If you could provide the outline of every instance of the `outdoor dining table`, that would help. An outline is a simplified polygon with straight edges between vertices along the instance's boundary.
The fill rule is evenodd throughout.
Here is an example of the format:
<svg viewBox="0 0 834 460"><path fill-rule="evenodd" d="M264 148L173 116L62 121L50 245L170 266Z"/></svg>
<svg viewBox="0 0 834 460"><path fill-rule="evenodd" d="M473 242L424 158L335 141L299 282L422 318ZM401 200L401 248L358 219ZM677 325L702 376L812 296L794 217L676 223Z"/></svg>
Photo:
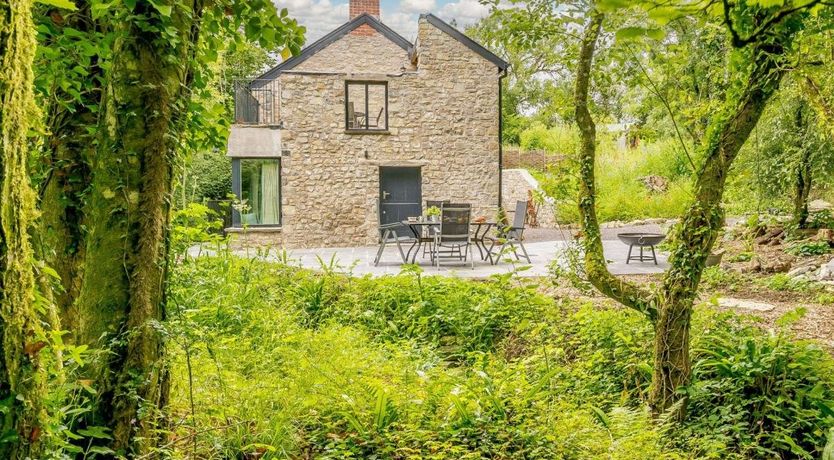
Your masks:
<svg viewBox="0 0 834 460"><path fill-rule="evenodd" d="M439 227L440 222L436 221L422 220L417 221L407 220L400 222L409 228L415 237L415 241L406 253L406 262L410 258L412 264L416 262L416 258L419 253L423 243L422 238L424 230L434 227ZM485 260L488 254L488 249L485 243L485 238L490 229L496 225L496 222L470 222L470 228L474 228L472 242L478 250L481 260ZM412 249L414 252L412 256Z"/></svg>

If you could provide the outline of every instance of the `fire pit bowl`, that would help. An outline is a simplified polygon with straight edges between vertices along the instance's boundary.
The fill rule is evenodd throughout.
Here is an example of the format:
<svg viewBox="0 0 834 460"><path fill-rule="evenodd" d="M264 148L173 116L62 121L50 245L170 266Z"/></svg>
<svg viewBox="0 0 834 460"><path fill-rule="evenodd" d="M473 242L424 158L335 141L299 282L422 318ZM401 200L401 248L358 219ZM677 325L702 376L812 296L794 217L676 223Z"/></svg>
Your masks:
<svg viewBox="0 0 834 460"><path fill-rule="evenodd" d="M617 235L621 242L630 246L639 246L646 247L655 246L660 243L665 239L665 235L654 233L619 233Z"/></svg>
<svg viewBox="0 0 834 460"><path fill-rule="evenodd" d="M657 266L657 260L654 246L661 243L665 239L665 235L656 233L642 233L637 232L633 233L620 233L617 235L620 241L629 246L629 250L626 262L627 264L633 260L642 262L647 261L652 261ZM634 246L639 247L639 255L632 256L632 251ZM644 255L644 248L649 247L652 255Z"/></svg>

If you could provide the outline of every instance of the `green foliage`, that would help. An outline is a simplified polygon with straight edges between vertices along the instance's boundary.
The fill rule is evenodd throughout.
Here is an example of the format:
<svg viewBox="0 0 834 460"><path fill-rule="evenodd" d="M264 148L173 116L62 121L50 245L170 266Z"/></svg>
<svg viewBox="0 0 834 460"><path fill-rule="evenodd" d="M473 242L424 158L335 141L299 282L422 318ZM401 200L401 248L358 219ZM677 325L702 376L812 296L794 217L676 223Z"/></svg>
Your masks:
<svg viewBox="0 0 834 460"><path fill-rule="evenodd" d="M692 334L699 379L688 391L694 403L690 420L681 425L653 425L643 405L651 377L653 328L639 313L546 297L511 274L480 282L423 275L417 267L409 267L401 275L378 278L351 278L336 272L337 262L330 261L317 273L255 259L238 259L221 250L219 257L187 259L175 269L169 300L173 314L168 329L176 350L172 398L182 435L196 431L197 456L226 458L260 454L264 458L422 458L433 459L532 458L691 458L683 452L740 458L765 448L783 456L792 450L782 438L790 435L806 452L821 452L825 439L817 431L834 423L824 415L823 405L831 407L834 373L829 372L832 360L809 344L791 341L784 332L774 339L728 314L697 310ZM750 369L750 374L724 374L708 363L717 349L739 370ZM776 366L776 377L762 380L762 369L788 356L796 360ZM751 410L768 422L745 435L740 428L752 426ZM194 414L190 412L189 381L193 382Z"/></svg>
<svg viewBox="0 0 834 460"><path fill-rule="evenodd" d="M719 266L713 266L705 268L702 274L701 281L704 290L727 289L733 289L743 281L741 275L737 272L724 270Z"/></svg>
<svg viewBox="0 0 834 460"><path fill-rule="evenodd" d="M207 243L219 244L227 241L220 232L223 222L216 213L203 204L195 203L189 203L185 208L176 212L172 220L170 241L171 245L170 249L172 257L176 259L186 256L189 248L196 244Z"/></svg>
<svg viewBox="0 0 834 460"><path fill-rule="evenodd" d="M621 150L608 143L603 143L598 151L596 172L597 186L597 214L600 221L627 220L646 218L669 218L681 215L691 201L691 181L686 161L671 139L650 144L634 150ZM575 199L577 192L577 180L576 165L569 161L552 166L548 171L534 173L545 193L557 201L557 216L561 221L576 222L579 216ZM668 189L664 192L650 192L639 179L650 175L657 175L668 181Z"/></svg>
<svg viewBox="0 0 834 460"><path fill-rule="evenodd" d="M816 285L812 284L809 280L802 278L795 278L783 273L778 273L765 278L761 279L760 283L764 286L775 291L782 291L805 292L812 290Z"/></svg>
<svg viewBox="0 0 834 460"><path fill-rule="evenodd" d="M803 241L790 245L784 251L793 255L806 257L811 256L823 255L829 253L831 249L827 241Z"/></svg>
<svg viewBox="0 0 834 460"><path fill-rule="evenodd" d="M807 228L814 229L834 229L834 217L830 210L825 209L816 212L810 213L808 219Z"/></svg>
<svg viewBox="0 0 834 460"><path fill-rule="evenodd" d="M578 133L575 127L563 125L557 125L549 128L540 122L534 122L520 133L519 146L525 150L543 150L550 153L573 156L577 150L579 141L578 137Z"/></svg>
<svg viewBox="0 0 834 460"><path fill-rule="evenodd" d="M185 187L185 191L190 201L217 200L225 199L232 193L231 186L231 162L221 151L199 153L190 159L190 164L186 168L185 183L180 185Z"/></svg>
<svg viewBox="0 0 834 460"><path fill-rule="evenodd" d="M693 384L684 390L689 398L689 419L677 434L683 448L698 455L706 455L710 452L732 452L735 458L818 458L825 443L825 433L834 423L834 389L831 382L834 371L830 355L813 343L789 340L787 332L781 331L775 335L765 335L745 327L714 328L694 346Z"/></svg>
<svg viewBox="0 0 834 460"><path fill-rule="evenodd" d="M829 160L834 145L824 126L819 123L810 107L800 81L790 78L768 107L749 142L740 153L738 166L733 178L733 191L730 212L739 212L754 205L777 208L783 210L792 210L792 200L795 195L797 172L805 161L810 164L812 173L812 190L815 197L827 197L831 195L830 185L834 174L834 164ZM824 228L830 221L826 222L826 215L821 215L812 228Z"/></svg>

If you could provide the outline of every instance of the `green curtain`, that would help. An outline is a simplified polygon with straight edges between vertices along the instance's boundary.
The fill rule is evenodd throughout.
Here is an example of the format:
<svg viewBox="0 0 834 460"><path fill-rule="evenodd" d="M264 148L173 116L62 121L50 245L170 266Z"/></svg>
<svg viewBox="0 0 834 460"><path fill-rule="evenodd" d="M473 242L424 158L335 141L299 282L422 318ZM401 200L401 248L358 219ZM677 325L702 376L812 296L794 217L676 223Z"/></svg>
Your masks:
<svg viewBox="0 0 834 460"><path fill-rule="evenodd" d="M280 194L279 196L280 167L278 161L263 161L261 169L261 176L262 190L260 216L260 222L263 224L279 224L279 214Z"/></svg>

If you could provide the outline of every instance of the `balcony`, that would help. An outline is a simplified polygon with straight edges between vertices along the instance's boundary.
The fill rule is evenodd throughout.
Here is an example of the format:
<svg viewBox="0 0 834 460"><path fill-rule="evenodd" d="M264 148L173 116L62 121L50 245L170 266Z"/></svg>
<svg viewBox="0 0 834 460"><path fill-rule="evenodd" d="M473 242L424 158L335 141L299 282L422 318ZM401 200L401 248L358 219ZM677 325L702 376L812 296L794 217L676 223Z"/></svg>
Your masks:
<svg viewBox="0 0 834 460"><path fill-rule="evenodd" d="M278 82L274 80L247 80L234 82L234 123L240 125L263 126L276 126L278 122L279 94Z"/></svg>

